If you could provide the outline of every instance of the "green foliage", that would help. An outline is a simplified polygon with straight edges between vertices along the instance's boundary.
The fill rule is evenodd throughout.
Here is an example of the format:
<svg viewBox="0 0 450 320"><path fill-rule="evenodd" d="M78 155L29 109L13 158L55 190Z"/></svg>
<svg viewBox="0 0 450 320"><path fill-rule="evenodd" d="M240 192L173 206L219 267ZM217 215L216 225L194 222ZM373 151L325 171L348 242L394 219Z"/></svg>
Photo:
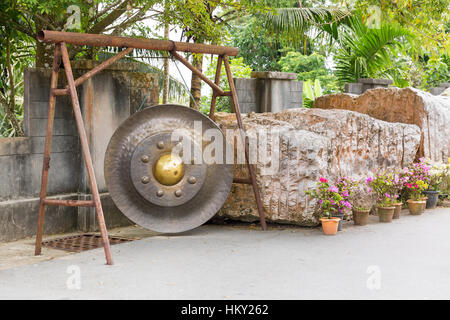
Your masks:
<svg viewBox="0 0 450 320"><path fill-rule="evenodd" d="M440 85L440 83L446 82L450 82L450 55L444 55L440 56L433 56L428 59L424 68L423 82L422 87L428 89L432 87L436 87Z"/></svg>
<svg viewBox="0 0 450 320"><path fill-rule="evenodd" d="M307 32L314 29L322 31L333 38L337 38L337 29L340 24L345 23L347 18L351 13L349 10L342 8L308 7L285 7L266 12L261 18L266 22L267 32L271 37L281 39L282 44L298 49L302 43L304 43L308 37Z"/></svg>
<svg viewBox="0 0 450 320"><path fill-rule="evenodd" d="M23 131L23 75L24 69L31 66L33 62L34 50L34 40L27 35L17 30L14 26L27 22L12 5L10 1L0 2L0 20L5 16L9 19L10 23L0 23L0 136L9 137L22 135Z"/></svg>
<svg viewBox="0 0 450 320"><path fill-rule="evenodd" d="M335 57L336 67L336 74L341 84L349 82L356 82L358 78L372 77L375 78L388 78L396 80L403 78L403 71L396 62L399 54L404 52L404 46L403 42L414 36L406 29L397 25L382 24L380 28L369 28L362 20L360 16L355 16L350 19L350 26L342 26L342 30L339 35L339 42L340 46Z"/></svg>
<svg viewBox="0 0 450 320"><path fill-rule="evenodd" d="M350 0L350 2L354 2L356 9L364 11L364 17L369 17L371 6L379 9L380 19L383 24L399 24L403 27L408 29L412 34L416 35L413 48L420 53L429 53L434 56L440 56L450 53L450 38L448 32L448 24L450 20L449 0L397 0L393 1L389 0Z"/></svg>
<svg viewBox="0 0 450 320"><path fill-rule="evenodd" d="M233 25L231 36L231 45L239 48L239 53L238 57L242 57L245 64L249 65L254 71L279 71L280 67L277 62L282 56L281 48L278 42L273 40L266 35L264 24L255 18L253 17L244 21Z"/></svg>
<svg viewBox="0 0 450 320"><path fill-rule="evenodd" d="M323 90L320 83L319 79L314 80L314 86L312 80L310 80L310 79L303 82L303 107L308 108L313 108L315 99L323 95Z"/></svg>
<svg viewBox="0 0 450 320"><path fill-rule="evenodd" d="M281 71L286 72L293 72L298 74L298 80L303 81L311 80L312 81L318 80L324 86L323 92L326 94L337 92L339 89L336 78L331 70L326 67L325 57L317 53L314 53L310 55L304 55L299 52L291 51L281 58L278 63L281 67Z"/></svg>
<svg viewBox="0 0 450 320"><path fill-rule="evenodd" d="M230 68L234 78L250 78L252 70L250 66L246 65L243 61L243 57L237 57L230 60ZM216 104L216 112L230 112L230 97L218 97ZM210 107L212 95L212 92L210 95L202 97L201 102L200 111L205 114L209 114ZM205 73L212 81L214 81L216 69L217 61L217 57L214 57L208 67ZM226 91L230 90L229 85L226 74L225 68L222 66L219 86Z"/></svg>

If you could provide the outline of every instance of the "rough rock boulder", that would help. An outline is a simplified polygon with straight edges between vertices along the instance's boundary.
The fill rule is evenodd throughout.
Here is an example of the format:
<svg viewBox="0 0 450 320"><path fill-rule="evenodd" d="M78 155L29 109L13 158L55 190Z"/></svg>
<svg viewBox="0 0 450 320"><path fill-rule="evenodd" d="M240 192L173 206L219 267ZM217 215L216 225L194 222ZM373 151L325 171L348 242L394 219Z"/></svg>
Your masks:
<svg viewBox="0 0 450 320"><path fill-rule="evenodd" d="M343 109L355 111L366 114L378 119L390 122L398 122L408 124L415 124L421 128L421 142L416 159L425 156L433 159L446 161L450 154L450 97L442 96L435 96L425 92L412 88L398 89L400 88L379 88L366 91L362 95L342 94L333 94L320 97L315 100L314 108L333 109Z"/></svg>
<svg viewBox="0 0 450 320"><path fill-rule="evenodd" d="M380 168L400 168L414 159L420 142L420 129L415 125L385 122L360 113L345 110L301 109L284 110L278 113L267 113L243 115L243 124L248 132L256 131L267 132L268 154L258 153L256 165L258 184L262 194L263 204L267 220L272 222L296 224L306 226L318 225L318 220L314 212L315 202L308 199L304 191L314 186L321 175L335 181L340 176L351 176L358 180L364 179L370 170ZM258 215L251 185L233 184L232 192L216 218L226 218L245 221L258 221ZM217 113L216 120L225 132L237 127L234 114ZM235 177L243 178L247 176L245 165L235 165ZM238 152L242 152L242 146L237 145ZM277 169L270 173L269 167ZM230 143L229 135L225 134Z"/></svg>

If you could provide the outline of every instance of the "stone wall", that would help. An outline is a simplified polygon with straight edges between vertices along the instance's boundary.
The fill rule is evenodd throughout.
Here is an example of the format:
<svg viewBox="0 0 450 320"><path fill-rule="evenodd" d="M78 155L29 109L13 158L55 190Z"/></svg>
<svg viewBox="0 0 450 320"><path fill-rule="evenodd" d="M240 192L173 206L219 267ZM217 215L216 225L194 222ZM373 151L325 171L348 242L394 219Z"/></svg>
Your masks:
<svg viewBox="0 0 450 320"><path fill-rule="evenodd" d="M385 122L360 113L344 110L300 109L285 110L277 113L268 113L244 115L243 122L246 130L276 130L268 138L270 148L268 152L269 158L276 150L273 141L279 135L279 143L278 170L272 174L263 174L264 167L273 166L275 161L266 162L267 158L258 157L257 166L257 181L261 191L265 213L268 221L309 226L317 225L318 221L314 211L316 204L305 195L305 190L315 187L317 180L323 176L333 180L343 176L350 176L357 180L364 180L372 169L381 168L400 169L414 159L420 142L420 129L415 125ZM233 184L231 194L218 215L218 219L231 219L247 221L258 221L258 216L251 185ZM215 118L223 129L236 129L235 115L220 113ZM236 165L235 170L235 177L244 177L248 174L245 165ZM241 147L238 152L243 152Z"/></svg>
<svg viewBox="0 0 450 320"><path fill-rule="evenodd" d="M346 83L344 87L344 93L356 94L359 95L369 90L377 88L386 88L393 83L393 81L388 79L384 79L364 78L359 78L357 83Z"/></svg>
<svg viewBox="0 0 450 320"><path fill-rule="evenodd" d="M252 72L251 79L239 78L234 80L238 98L240 109L242 113L257 112L277 112L286 109L302 107L303 82L295 80L298 78L296 73L274 72Z"/></svg>
<svg viewBox="0 0 450 320"><path fill-rule="evenodd" d="M450 88L450 83L446 82L447 83L441 83L438 87L434 87L430 89L430 93L434 95L439 95L443 93L446 89Z"/></svg>
<svg viewBox="0 0 450 320"><path fill-rule="evenodd" d="M8 241L35 235L39 201L44 143L48 109L49 88L51 71L47 69L33 68L25 70L24 79L24 124L25 138L0 138L0 227L0 241ZM140 107L144 108L158 102L158 80L157 75L133 71L139 69L139 65L119 62L86 82L77 88L94 165L97 180L101 194L107 226L112 227L129 224L129 220L124 217L114 205L107 192L103 174L103 166L104 154L110 137L117 126ZM70 99L65 96L57 97L48 187L49 197L60 199L86 199L90 197L89 185L83 161ZM46 208L45 233L57 233L78 230L92 231L97 229L95 210L91 208L61 207L50 206ZM74 77L79 76L95 65L92 61L73 62ZM63 70L59 76L59 87L65 86L65 76Z"/></svg>
<svg viewBox="0 0 450 320"><path fill-rule="evenodd" d="M416 89L410 88L401 89L397 88L391 88L387 89L380 88L370 90L359 96L348 94L333 94L320 97L315 100L314 108L331 109L342 109L351 110L366 114L378 119L394 123L398 122L408 124L416 124L421 130L421 143L417 154L417 158L425 156L437 160L446 161L450 154L450 97L438 96L434 96L430 94Z"/></svg>

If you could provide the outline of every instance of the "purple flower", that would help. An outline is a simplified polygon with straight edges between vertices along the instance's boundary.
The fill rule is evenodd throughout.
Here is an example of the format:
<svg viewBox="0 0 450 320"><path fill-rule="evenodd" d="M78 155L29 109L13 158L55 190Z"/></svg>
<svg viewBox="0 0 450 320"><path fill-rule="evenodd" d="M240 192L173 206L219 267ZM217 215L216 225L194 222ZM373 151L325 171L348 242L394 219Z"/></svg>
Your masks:
<svg viewBox="0 0 450 320"><path fill-rule="evenodd" d="M367 185L368 184L373 181L373 178L372 177L368 177L366 180Z"/></svg>

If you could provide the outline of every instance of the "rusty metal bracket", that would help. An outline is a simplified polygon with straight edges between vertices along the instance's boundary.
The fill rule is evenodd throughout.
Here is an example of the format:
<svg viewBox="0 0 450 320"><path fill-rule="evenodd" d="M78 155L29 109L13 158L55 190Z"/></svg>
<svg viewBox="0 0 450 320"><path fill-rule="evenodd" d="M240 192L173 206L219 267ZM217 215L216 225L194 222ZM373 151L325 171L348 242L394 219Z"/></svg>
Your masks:
<svg viewBox="0 0 450 320"><path fill-rule="evenodd" d="M238 55L238 48L152 39L143 39L93 34L88 34L42 30L37 33L37 40L48 43L56 43L55 47L51 79L47 126L44 150L37 232L36 237L35 254L40 256L41 252L45 212L45 206L51 205L74 206L91 206L95 207L107 264L112 265L113 263L109 240L98 190L88 143L77 94L76 87L97 74L113 63L122 58L136 48L152 50L169 51L171 55L182 63L209 85L213 90L213 94L209 117L214 120L217 96L231 96L238 126L242 134L244 129L242 122L239 104L233 80L228 57ZM79 134L84 158L93 197L92 201L56 200L47 199L48 174L50 166L50 156L55 110L56 96L70 95L77 127ZM77 45L125 47L126 48L116 55L103 62L75 80L73 76L66 43ZM208 54L219 55L214 83L177 52L186 52ZM242 136L245 147L245 156L249 171L250 179L234 179L235 183L252 184L261 224L263 230L267 229L261 197L257 183L254 166L249 163L249 152L244 133ZM65 88L57 89L58 77L61 61L62 60L68 84ZM222 64L224 64L229 84L230 91L225 91L219 87Z"/></svg>

